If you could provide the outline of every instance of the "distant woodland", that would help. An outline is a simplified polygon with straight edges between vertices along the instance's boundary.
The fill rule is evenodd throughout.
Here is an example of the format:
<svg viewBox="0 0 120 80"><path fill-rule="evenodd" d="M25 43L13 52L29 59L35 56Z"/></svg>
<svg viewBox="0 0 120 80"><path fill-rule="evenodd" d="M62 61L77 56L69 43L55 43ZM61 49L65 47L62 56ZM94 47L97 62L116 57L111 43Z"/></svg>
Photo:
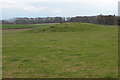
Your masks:
<svg viewBox="0 0 120 80"><path fill-rule="evenodd" d="M2 20L2 24L35 24L50 23L58 23L73 22L88 23L98 24L107 25L120 25L120 17L113 15L100 15L96 16L83 16L69 17L38 17L34 18L20 17L12 18L10 19Z"/></svg>

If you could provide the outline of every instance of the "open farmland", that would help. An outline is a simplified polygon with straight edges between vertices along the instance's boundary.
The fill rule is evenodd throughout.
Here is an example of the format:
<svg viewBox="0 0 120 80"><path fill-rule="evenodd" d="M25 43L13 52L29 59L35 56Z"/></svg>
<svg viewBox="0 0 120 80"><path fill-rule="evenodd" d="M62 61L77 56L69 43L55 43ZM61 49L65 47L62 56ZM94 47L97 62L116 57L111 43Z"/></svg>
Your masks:
<svg viewBox="0 0 120 80"><path fill-rule="evenodd" d="M43 26L41 27L51 25L53 24L3 24L2 30L3 28L3 30L6 29L22 29L31 28L39 27Z"/></svg>
<svg viewBox="0 0 120 80"><path fill-rule="evenodd" d="M3 78L56 78L117 78L118 74L118 27L114 26L105 26L93 24L81 23L63 23L61 24L41 24L43 25L37 24L39 25L32 24L28 26L29 25L10 25L12 24L3 25L3 29L7 29L8 30L3 30L3 39L2 37L3 43ZM24 28L24 26L31 27L29 30L21 30L15 28L22 27ZM11 28L13 29L8 29Z"/></svg>

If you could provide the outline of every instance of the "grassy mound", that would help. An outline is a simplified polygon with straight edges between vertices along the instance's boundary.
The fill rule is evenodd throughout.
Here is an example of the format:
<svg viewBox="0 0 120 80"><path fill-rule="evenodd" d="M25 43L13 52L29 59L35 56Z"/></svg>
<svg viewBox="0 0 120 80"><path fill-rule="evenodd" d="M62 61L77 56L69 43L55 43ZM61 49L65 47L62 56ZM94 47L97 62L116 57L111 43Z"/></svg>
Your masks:
<svg viewBox="0 0 120 80"><path fill-rule="evenodd" d="M61 23L63 24L58 24L45 26L37 27L27 31L28 32L74 32L87 31L101 31L102 30L103 31L107 29L111 29L111 28L100 25L95 24L81 23Z"/></svg>

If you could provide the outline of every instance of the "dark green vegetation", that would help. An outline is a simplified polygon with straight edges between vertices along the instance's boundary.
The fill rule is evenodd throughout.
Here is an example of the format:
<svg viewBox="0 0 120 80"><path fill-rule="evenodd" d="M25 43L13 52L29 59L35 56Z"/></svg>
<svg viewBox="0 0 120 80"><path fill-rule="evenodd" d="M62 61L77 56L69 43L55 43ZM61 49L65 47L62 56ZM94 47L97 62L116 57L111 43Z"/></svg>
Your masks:
<svg viewBox="0 0 120 80"><path fill-rule="evenodd" d="M60 24L41 26L36 27L29 30L3 30L3 77L6 78L15 77L13 78L19 77L46 78L50 77L54 78L69 78L67 77L76 78L117 78L118 72L118 29L117 27L109 26L104 26L92 24L78 23L63 23L65 24Z"/></svg>
<svg viewBox="0 0 120 80"><path fill-rule="evenodd" d="M51 25L49 24L3 24L2 29L21 29L28 28L32 28L35 27L33 28L37 27Z"/></svg>

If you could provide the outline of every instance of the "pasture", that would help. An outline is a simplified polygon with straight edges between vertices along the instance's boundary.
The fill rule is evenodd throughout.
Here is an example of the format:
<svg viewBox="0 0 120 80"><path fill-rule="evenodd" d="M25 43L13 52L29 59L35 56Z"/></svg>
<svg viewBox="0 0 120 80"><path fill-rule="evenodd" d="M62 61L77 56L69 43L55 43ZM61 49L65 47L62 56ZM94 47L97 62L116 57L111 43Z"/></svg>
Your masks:
<svg viewBox="0 0 120 80"><path fill-rule="evenodd" d="M3 28L3 30L6 29L20 29L33 28L37 27L51 25L49 24L3 24L2 30Z"/></svg>
<svg viewBox="0 0 120 80"><path fill-rule="evenodd" d="M2 47L3 51L2 55L3 59L3 78L117 78L118 76L118 27L112 26L106 26L93 24L81 23L63 23L61 24L37 24L39 25L31 24L27 25L13 25L11 24L7 25L3 25L3 29L7 29L8 30L3 30ZM27 30L23 30L15 29L13 28L20 27L21 29L21 26L24 28L25 27L31 27L31 28Z"/></svg>

